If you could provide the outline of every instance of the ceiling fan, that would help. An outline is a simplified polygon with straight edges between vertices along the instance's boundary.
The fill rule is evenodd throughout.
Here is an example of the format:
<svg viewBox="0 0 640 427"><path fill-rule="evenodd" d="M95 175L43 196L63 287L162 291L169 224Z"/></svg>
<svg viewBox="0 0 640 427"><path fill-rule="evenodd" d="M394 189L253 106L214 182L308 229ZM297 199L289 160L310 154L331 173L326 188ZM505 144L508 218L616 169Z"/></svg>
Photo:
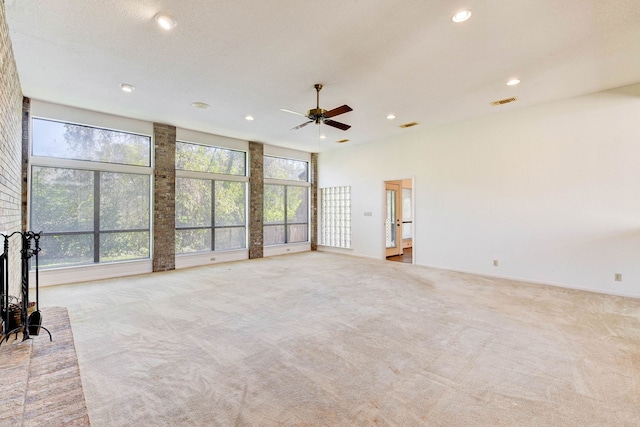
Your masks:
<svg viewBox="0 0 640 427"><path fill-rule="evenodd" d="M314 122L319 125L321 123L345 131L347 130L352 126L329 119L333 117L352 111L352 108L347 105L343 105L328 111L320 108L319 105L319 93L323 86L322 84L315 84L314 87L317 92L317 104L316 108L310 110L305 114L285 109L280 109L282 111L307 117L310 120L291 129L294 130L299 129L309 124Z"/></svg>

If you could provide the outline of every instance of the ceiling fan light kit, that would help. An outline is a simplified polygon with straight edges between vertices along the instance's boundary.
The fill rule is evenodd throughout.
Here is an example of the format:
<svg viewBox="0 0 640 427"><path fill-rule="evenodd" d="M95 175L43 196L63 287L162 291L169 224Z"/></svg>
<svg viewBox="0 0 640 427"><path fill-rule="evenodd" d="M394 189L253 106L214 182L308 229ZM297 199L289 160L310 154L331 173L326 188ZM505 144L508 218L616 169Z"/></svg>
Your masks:
<svg viewBox="0 0 640 427"><path fill-rule="evenodd" d="M291 129L296 130L315 122L317 125L324 124L344 131L348 130L351 126L334 120L330 120L330 118L352 111L352 108L347 105L346 104L331 110L326 110L319 107L319 93L323 86L322 84L315 84L314 87L317 93L317 104L315 108L309 110L306 115L301 113L285 109L280 109L282 111L307 117L309 120Z"/></svg>

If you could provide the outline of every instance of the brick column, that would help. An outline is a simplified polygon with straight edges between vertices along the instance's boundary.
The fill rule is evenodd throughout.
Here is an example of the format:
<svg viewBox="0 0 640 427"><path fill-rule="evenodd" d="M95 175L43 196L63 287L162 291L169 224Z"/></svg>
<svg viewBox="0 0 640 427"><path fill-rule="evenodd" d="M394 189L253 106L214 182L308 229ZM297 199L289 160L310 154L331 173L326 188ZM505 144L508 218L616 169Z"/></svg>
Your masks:
<svg viewBox="0 0 640 427"><path fill-rule="evenodd" d="M317 167L318 157L318 153L311 153L310 166L310 181L311 185L310 192L310 238L311 250L313 251L317 250L318 240L318 187L318 172Z"/></svg>
<svg viewBox="0 0 640 427"><path fill-rule="evenodd" d="M154 169L154 210L153 215L154 219L153 236L154 247L153 256L153 272L175 269L175 162L176 128L169 125L154 123L155 164Z"/></svg>
<svg viewBox="0 0 640 427"><path fill-rule="evenodd" d="M263 153L263 144L255 142L249 142L249 163L250 167L249 186L249 259L263 258L263 224L264 192Z"/></svg>
<svg viewBox="0 0 640 427"><path fill-rule="evenodd" d="M23 185L22 144L22 121L23 95L14 57L5 14L5 2L0 1L0 232L11 233L15 231L20 231L23 225L22 210ZM21 239L17 236L13 236L10 240L9 257L9 295L20 296L21 288ZM0 245L4 245L4 239L0 239Z"/></svg>
<svg viewBox="0 0 640 427"><path fill-rule="evenodd" d="M30 98L23 97L22 112L22 202L21 209L22 231L27 231L28 217L28 194L29 154L29 132L30 110ZM41 230L31 230L36 232Z"/></svg>

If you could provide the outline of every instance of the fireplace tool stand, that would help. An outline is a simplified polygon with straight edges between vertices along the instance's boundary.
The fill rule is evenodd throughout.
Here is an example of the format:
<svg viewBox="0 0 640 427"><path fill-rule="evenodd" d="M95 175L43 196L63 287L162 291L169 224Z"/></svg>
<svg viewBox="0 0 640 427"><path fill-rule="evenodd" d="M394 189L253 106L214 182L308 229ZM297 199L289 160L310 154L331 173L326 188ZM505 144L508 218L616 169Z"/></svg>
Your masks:
<svg viewBox="0 0 640 427"><path fill-rule="evenodd" d="M3 252L0 258L0 305L3 323L0 339L0 346L4 342L9 340L10 334L14 334L17 340L18 332L22 333L23 341L29 339L31 335L39 335L40 329L45 330L48 334L51 342L52 338L50 331L42 325L42 315L39 309L39 266L38 259L41 249L39 243L41 232L36 233L31 231L21 232L17 231L10 234L0 234L4 239ZM9 253L9 239L15 235L20 235L22 244L21 255L21 300L14 296L10 296ZM36 298L34 310L29 314L30 303L29 298L29 273L31 257L34 259L35 285Z"/></svg>

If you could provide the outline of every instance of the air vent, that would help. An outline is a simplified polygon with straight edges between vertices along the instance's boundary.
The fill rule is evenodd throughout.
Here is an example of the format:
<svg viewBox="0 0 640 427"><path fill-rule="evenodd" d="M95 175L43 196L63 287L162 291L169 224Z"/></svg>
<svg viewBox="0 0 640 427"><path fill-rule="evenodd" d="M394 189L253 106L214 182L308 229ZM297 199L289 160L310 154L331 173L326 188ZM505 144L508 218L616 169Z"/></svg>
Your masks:
<svg viewBox="0 0 640 427"><path fill-rule="evenodd" d="M492 105L496 106L505 104L517 101L518 98L514 97L510 97L512 98L508 98L491 102Z"/></svg>
<svg viewBox="0 0 640 427"><path fill-rule="evenodd" d="M418 122L408 122L410 123L406 123L398 126L401 128L407 128L415 126L419 124Z"/></svg>
<svg viewBox="0 0 640 427"><path fill-rule="evenodd" d="M344 139L336 141L338 143L345 143L349 141L349 139Z"/></svg>

